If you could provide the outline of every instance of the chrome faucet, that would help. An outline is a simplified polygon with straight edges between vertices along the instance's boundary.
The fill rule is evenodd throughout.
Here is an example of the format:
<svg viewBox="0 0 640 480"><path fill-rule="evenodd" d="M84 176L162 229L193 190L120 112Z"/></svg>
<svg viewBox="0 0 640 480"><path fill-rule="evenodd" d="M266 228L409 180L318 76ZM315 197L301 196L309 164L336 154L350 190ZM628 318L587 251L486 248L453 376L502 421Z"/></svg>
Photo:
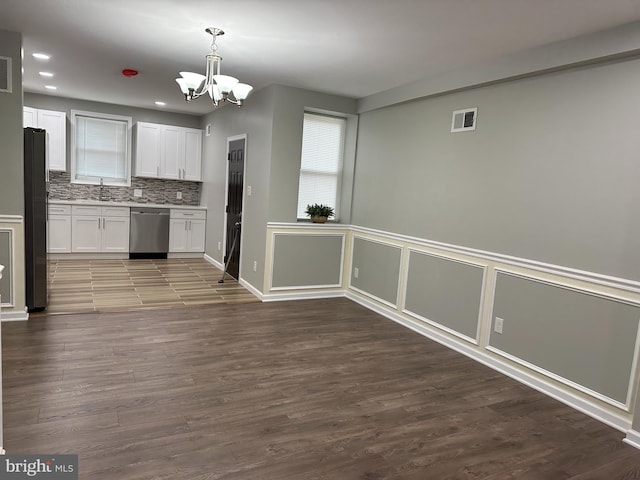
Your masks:
<svg viewBox="0 0 640 480"><path fill-rule="evenodd" d="M100 201L105 201L109 200L108 195L105 193L104 184L103 178L100 178L100 192L99 197L100 195Z"/></svg>

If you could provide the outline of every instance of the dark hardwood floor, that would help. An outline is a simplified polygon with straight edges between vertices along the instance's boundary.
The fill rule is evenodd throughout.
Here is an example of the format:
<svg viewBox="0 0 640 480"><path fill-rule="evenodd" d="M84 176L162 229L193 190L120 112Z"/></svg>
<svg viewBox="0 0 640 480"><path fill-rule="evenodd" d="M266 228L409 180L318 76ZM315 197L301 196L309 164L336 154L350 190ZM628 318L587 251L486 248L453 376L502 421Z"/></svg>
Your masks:
<svg viewBox="0 0 640 480"><path fill-rule="evenodd" d="M81 479L102 480L182 479L267 480L497 479L590 480L640 479L640 451L622 442L623 434L369 311L345 299L275 303L201 306L119 313L48 315L3 324L3 350L5 447L9 453L78 453Z"/></svg>

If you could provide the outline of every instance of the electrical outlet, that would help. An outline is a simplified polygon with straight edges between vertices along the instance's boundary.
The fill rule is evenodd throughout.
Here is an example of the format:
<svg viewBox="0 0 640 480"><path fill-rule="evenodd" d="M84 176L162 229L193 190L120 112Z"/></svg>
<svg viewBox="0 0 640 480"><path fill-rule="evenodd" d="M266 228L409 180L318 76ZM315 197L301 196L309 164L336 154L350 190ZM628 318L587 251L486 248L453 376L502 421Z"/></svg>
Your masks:
<svg viewBox="0 0 640 480"><path fill-rule="evenodd" d="M358 278L359 274L359 268L357 267L355 267L353 272L354 278Z"/></svg>
<svg viewBox="0 0 640 480"><path fill-rule="evenodd" d="M142 189L134 189L134 193L133 196L136 197L142 197L143 194Z"/></svg>
<svg viewBox="0 0 640 480"><path fill-rule="evenodd" d="M257 272L257 261L253 261L253 272Z"/></svg>
<svg viewBox="0 0 640 480"><path fill-rule="evenodd" d="M494 331L497 333L502 334L503 332L503 325L504 321L502 318L496 317L495 318L494 327Z"/></svg>
<svg viewBox="0 0 640 480"><path fill-rule="evenodd" d="M221 242L218 242L217 245L217 250L220 251L221 249Z"/></svg>
<svg viewBox="0 0 640 480"><path fill-rule="evenodd" d="M176 199L181 200L182 198L182 192L178 191L176 194Z"/></svg>
<svg viewBox="0 0 640 480"><path fill-rule="evenodd" d="M247 196L251 196L252 194L252 188L251 186L247 186Z"/></svg>

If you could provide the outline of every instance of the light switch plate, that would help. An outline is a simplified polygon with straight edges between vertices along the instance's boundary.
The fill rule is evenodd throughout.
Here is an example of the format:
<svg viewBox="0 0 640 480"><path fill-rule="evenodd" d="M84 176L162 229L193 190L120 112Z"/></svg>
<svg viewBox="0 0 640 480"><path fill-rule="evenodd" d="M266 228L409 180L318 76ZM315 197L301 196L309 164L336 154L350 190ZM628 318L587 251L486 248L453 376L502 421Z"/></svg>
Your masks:
<svg viewBox="0 0 640 480"><path fill-rule="evenodd" d="M134 189L134 197L142 197L143 194L142 189Z"/></svg>
<svg viewBox="0 0 640 480"><path fill-rule="evenodd" d="M176 199L181 200L182 198L182 192L177 192L176 195Z"/></svg>

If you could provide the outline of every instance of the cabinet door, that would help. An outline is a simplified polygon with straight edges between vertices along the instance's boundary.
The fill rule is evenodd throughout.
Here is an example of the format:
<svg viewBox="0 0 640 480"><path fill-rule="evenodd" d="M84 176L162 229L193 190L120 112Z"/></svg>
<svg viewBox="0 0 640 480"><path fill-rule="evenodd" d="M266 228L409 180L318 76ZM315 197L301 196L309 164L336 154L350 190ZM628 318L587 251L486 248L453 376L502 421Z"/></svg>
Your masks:
<svg viewBox="0 0 640 480"><path fill-rule="evenodd" d="M102 218L94 216L74 216L72 218L72 252L76 253L93 252L99 252L101 247Z"/></svg>
<svg viewBox="0 0 640 480"><path fill-rule="evenodd" d="M156 124L152 124L141 122L137 122L136 143L135 176L157 178L159 175L160 159L161 143L161 126Z"/></svg>
<svg viewBox="0 0 640 480"><path fill-rule="evenodd" d="M23 109L23 127L31 127L36 128L38 127L37 120L37 109L25 106Z"/></svg>
<svg viewBox="0 0 640 480"><path fill-rule="evenodd" d="M186 252L188 248L187 237L188 239L187 224L187 220L179 219L170 219L170 229L169 248L169 252Z"/></svg>
<svg viewBox="0 0 640 480"><path fill-rule="evenodd" d="M66 113L57 111L37 110L37 116L38 128L46 129L47 145L47 161L48 169L54 171L66 171Z"/></svg>
<svg viewBox="0 0 640 480"><path fill-rule="evenodd" d="M202 143L202 131L193 129L185 129L185 154L184 167L182 179L190 181L201 181L202 177L201 173Z"/></svg>
<svg viewBox="0 0 640 480"><path fill-rule="evenodd" d="M102 217L102 246L101 251L106 252L118 252L120 253L129 251L129 235L130 221L129 217L117 216L119 217Z"/></svg>
<svg viewBox="0 0 640 480"><path fill-rule="evenodd" d="M188 220L189 243L188 247L190 252L204 252L205 248L205 220Z"/></svg>
<svg viewBox="0 0 640 480"><path fill-rule="evenodd" d="M71 215L49 215L48 220L47 251L50 253L69 253L72 251L71 240Z"/></svg>
<svg viewBox="0 0 640 480"><path fill-rule="evenodd" d="M172 179L176 180L181 179L182 168L184 163L184 129L172 126L163 126L162 133L161 164L161 177L167 179Z"/></svg>

